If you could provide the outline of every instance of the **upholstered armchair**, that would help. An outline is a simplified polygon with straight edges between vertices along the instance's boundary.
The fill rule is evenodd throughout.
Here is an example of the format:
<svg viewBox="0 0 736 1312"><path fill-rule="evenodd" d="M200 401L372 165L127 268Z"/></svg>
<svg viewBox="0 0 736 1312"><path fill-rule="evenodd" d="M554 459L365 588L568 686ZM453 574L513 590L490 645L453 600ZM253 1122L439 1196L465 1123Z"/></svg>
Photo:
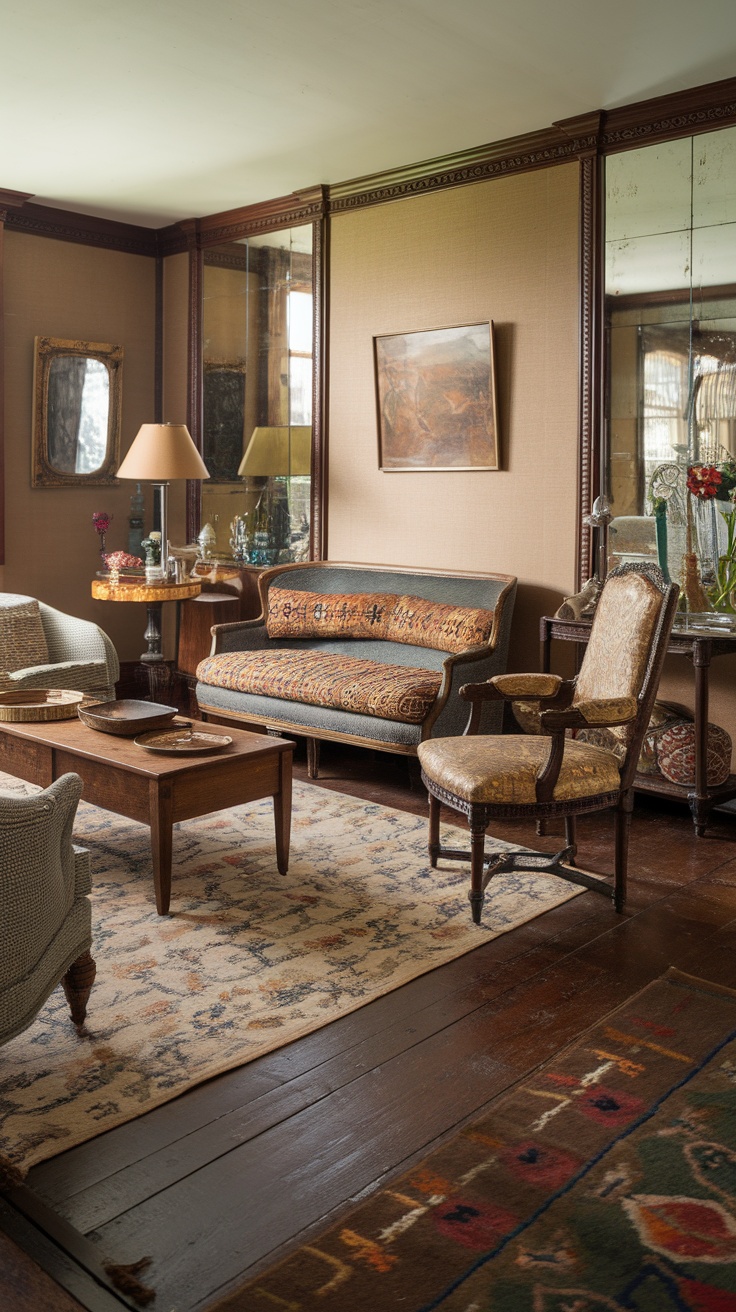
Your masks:
<svg viewBox="0 0 736 1312"><path fill-rule="evenodd" d="M473 707L465 736L426 740L418 748L423 780L430 794L429 853L433 867L440 856L471 861L470 898L473 921L479 924L486 886L493 875L513 869L546 872L613 897L615 909L622 911L626 896L629 827L633 805L633 782L642 742L652 709L679 596L678 586L666 583L655 565L627 564L609 573L599 600L578 678L566 681L552 674L499 675L485 683L465 685L459 693ZM555 854L498 850L485 857L485 833L494 818L530 817L540 821L562 816L565 822L566 846ZM607 808L615 810L614 883L576 868L575 816ZM488 701L512 702L524 724L537 732L523 735L478 736L481 706ZM441 847L439 824L441 803L468 817L471 836L470 852ZM604 727L615 731L623 751L615 752L574 737L579 732Z"/></svg>
<svg viewBox="0 0 736 1312"><path fill-rule="evenodd" d="M0 1044L9 1041L31 1023L55 987L62 982L74 1024L82 1025L96 967L90 955L91 923L89 853L72 845L72 830L82 786L77 774L65 774L44 791L26 798L0 792Z"/></svg>
<svg viewBox="0 0 736 1312"><path fill-rule="evenodd" d="M75 689L102 700L112 700L115 695L115 684L119 676L119 662L114 646L106 634L93 622L77 619L29 596L0 592L0 692L18 691L30 688L54 688Z"/></svg>

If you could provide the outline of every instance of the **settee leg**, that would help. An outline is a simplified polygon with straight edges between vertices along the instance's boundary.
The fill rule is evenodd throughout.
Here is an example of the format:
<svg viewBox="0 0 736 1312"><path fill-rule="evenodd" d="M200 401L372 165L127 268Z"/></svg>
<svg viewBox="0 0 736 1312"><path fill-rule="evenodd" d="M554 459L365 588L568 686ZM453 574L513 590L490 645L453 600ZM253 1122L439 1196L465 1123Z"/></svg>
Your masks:
<svg viewBox="0 0 736 1312"><path fill-rule="evenodd" d="M96 964L89 951L86 951L71 964L62 979L62 984L73 1022L77 1026L81 1026L85 1019L87 1005L96 973Z"/></svg>
<svg viewBox="0 0 736 1312"><path fill-rule="evenodd" d="M318 776L320 759L320 740L312 737L307 737L307 760L308 778L317 780Z"/></svg>

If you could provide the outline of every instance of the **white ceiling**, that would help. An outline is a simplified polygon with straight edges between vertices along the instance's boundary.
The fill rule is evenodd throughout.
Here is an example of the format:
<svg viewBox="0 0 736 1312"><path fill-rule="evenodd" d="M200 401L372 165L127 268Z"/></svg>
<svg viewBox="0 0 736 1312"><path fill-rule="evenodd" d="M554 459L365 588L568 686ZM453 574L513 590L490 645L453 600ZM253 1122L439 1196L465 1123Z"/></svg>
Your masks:
<svg viewBox="0 0 736 1312"><path fill-rule="evenodd" d="M728 0L535 0L208 0L4 0L0 9L2 139L0 143L0 187L34 193L35 201L153 226L273 198L317 183L335 183L546 127L556 120L736 75L736 4Z"/></svg>

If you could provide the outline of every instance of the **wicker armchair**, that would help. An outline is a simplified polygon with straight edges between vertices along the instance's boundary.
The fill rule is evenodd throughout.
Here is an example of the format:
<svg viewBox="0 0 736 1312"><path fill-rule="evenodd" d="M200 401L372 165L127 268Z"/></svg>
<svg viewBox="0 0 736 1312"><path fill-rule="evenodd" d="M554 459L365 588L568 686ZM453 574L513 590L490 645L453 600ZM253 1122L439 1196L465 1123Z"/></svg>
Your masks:
<svg viewBox="0 0 736 1312"><path fill-rule="evenodd" d="M42 793L25 798L0 792L0 1044L7 1042L28 1026L58 983L62 982L74 1024L82 1025L96 969L90 954L91 924L89 853L72 845L72 830L82 786L77 774L65 774Z"/></svg>
<svg viewBox="0 0 736 1312"><path fill-rule="evenodd" d="M104 701L115 698L115 684L119 677L119 662L114 646L106 634L93 622L75 618L29 596L0 592L0 691L5 692L36 688L76 689Z"/></svg>

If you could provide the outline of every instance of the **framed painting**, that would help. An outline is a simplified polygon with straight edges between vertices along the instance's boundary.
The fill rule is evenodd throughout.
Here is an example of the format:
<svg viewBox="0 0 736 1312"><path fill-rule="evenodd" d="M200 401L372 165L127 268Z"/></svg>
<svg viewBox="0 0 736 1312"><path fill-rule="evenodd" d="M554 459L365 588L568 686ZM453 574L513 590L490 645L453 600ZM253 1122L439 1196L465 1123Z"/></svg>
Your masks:
<svg viewBox="0 0 736 1312"><path fill-rule="evenodd" d="M385 471L442 471L499 468L499 452L493 322L374 337L378 421L379 467Z"/></svg>

